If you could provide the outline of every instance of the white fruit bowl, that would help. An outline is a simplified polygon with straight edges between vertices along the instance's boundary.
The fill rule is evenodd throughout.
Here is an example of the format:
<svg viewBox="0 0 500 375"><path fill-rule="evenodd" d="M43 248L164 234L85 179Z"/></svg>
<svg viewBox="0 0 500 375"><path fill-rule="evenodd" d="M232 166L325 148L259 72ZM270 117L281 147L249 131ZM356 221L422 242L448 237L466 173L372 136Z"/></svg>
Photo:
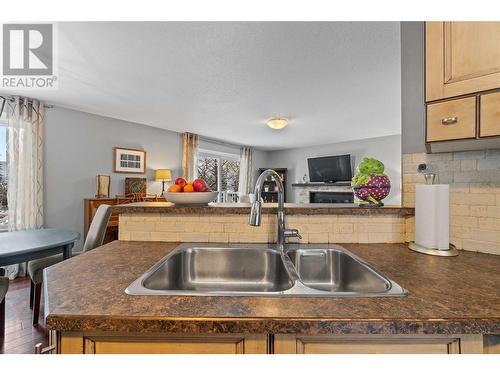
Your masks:
<svg viewBox="0 0 500 375"><path fill-rule="evenodd" d="M206 205L213 201L217 198L217 192L164 192L164 196L166 200L175 204L180 205Z"/></svg>

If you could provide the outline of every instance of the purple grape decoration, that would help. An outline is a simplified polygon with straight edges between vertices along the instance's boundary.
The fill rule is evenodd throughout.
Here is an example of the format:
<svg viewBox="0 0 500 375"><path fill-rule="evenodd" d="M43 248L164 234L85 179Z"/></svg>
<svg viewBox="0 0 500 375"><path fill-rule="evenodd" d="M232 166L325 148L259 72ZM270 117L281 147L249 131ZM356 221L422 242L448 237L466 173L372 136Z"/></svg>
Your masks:
<svg viewBox="0 0 500 375"><path fill-rule="evenodd" d="M358 170L352 180L352 188L356 197L360 199L360 206L384 206L382 200L388 196L391 186L389 177L383 173L385 168L383 163L375 159L369 158L364 158L362 162L358 165Z"/></svg>

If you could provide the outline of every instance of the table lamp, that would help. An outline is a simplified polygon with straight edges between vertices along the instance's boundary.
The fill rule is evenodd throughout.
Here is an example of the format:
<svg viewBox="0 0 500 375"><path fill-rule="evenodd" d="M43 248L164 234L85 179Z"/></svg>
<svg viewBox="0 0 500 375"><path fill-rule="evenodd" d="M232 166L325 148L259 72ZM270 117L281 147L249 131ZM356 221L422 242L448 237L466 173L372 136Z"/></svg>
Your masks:
<svg viewBox="0 0 500 375"><path fill-rule="evenodd" d="M160 181L162 181L162 194L165 190L165 182L172 181L172 171L169 169L158 169L156 170L155 171L155 180Z"/></svg>

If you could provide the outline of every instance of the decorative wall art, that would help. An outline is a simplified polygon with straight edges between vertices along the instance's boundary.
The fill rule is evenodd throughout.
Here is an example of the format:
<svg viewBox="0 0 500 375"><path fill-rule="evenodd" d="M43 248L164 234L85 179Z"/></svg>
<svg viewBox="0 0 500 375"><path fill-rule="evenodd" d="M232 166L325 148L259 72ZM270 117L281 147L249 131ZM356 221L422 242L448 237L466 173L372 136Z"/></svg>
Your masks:
<svg viewBox="0 0 500 375"><path fill-rule="evenodd" d="M126 177L125 180L125 195L127 196L131 194L135 194L138 196L145 196L147 192L147 179L145 178Z"/></svg>
<svg viewBox="0 0 500 375"><path fill-rule="evenodd" d="M95 197L98 198L109 198L110 192L110 176L108 175L97 175L96 180L97 193L96 193Z"/></svg>
<svg viewBox="0 0 500 375"><path fill-rule="evenodd" d="M142 150L117 147L114 148L114 173L129 173L146 174L146 151Z"/></svg>

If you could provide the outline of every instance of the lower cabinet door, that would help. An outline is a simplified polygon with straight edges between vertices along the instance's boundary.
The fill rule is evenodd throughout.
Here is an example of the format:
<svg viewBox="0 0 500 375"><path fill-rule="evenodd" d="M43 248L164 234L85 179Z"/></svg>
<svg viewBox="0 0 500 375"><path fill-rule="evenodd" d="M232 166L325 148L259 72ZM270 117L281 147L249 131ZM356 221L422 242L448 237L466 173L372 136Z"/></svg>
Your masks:
<svg viewBox="0 0 500 375"><path fill-rule="evenodd" d="M480 354L484 352L496 353L495 346L499 341L497 337L491 339L490 350L485 349L482 335L308 335L278 334L269 336L265 334L208 334L204 335L140 334L87 333L75 332L57 332L57 353L68 354L267 354L271 353L280 354Z"/></svg>
<svg viewBox="0 0 500 375"><path fill-rule="evenodd" d="M99 335L86 334L76 335L66 335L62 333L60 340L60 346L59 353L77 354L265 354L269 353L268 335L242 335L234 334L222 335L164 336L145 336Z"/></svg>
<svg viewBox="0 0 500 375"><path fill-rule="evenodd" d="M274 342L274 353L279 354L449 354L472 353L482 353L482 335L469 335L461 337L452 337L436 335L408 335L386 336L376 337L363 335L355 336L346 335L338 336L327 335L309 336L283 335L276 335Z"/></svg>

